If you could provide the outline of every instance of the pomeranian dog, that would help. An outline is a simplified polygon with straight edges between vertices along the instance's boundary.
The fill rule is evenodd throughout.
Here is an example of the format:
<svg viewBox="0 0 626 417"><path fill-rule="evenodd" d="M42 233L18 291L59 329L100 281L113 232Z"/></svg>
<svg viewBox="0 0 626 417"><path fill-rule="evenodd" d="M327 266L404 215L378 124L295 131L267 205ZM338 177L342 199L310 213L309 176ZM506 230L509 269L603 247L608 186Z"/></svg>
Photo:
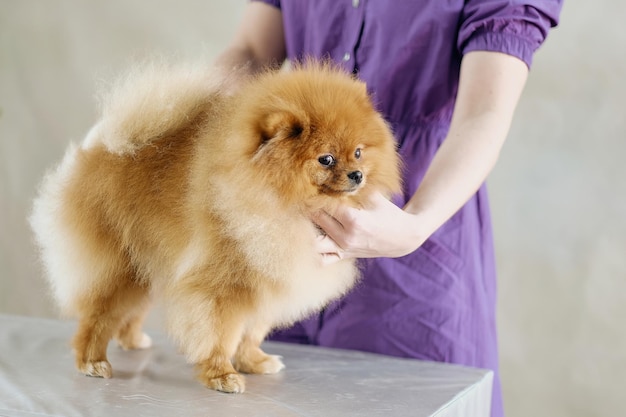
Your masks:
<svg viewBox="0 0 626 417"><path fill-rule="evenodd" d="M356 283L358 272L352 259L324 266L313 246L321 231L310 220L312 212L331 208L341 203L363 207L370 193L381 192L388 196L400 191L399 164L395 143L387 124L373 106L364 84L328 63L307 62L286 71L268 71L245 79L234 93L205 69L152 64L124 76L103 95L101 117L79 146L70 146L61 163L44 177L30 220L53 293L63 315L78 317L78 328L72 341L77 369L85 375L110 378L113 371L105 353L112 338L124 349L148 348L152 340L142 332L142 322L155 295L164 303L168 333L195 368L200 382L222 392L243 392L246 384L242 373L276 373L284 367L280 357L265 354L259 346L269 332L302 319L348 291Z"/></svg>

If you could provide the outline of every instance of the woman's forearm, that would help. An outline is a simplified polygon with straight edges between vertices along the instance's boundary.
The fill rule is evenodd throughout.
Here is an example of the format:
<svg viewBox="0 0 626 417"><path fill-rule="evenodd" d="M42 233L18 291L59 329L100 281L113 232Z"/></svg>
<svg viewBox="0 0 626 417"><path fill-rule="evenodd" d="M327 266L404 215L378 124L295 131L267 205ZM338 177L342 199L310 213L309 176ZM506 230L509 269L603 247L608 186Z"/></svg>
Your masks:
<svg viewBox="0 0 626 417"><path fill-rule="evenodd" d="M527 77L528 69L524 62L514 57L494 52L475 51L468 54L463 59L459 89L453 117L448 135L438 151L419 187L405 207L405 211L414 215L414 226L419 229L419 234L426 238L457 211L478 189L486 179L496 162L503 144L509 131L514 112Z"/></svg>

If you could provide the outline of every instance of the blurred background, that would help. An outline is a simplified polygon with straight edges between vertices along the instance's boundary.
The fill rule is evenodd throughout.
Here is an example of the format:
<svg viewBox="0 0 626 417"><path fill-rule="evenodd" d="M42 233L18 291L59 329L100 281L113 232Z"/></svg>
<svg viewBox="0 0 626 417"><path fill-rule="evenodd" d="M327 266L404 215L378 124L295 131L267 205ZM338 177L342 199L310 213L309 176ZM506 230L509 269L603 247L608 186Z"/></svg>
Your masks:
<svg viewBox="0 0 626 417"><path fill-rule="evenodd" d="M626 3L616 0L566 1L559 28L553 31L535 58L534 65L500 161L489 179L496 238L499 279L499 327L503 388L508 416L588 417L625 415L622 399L626 383L626 151L626 33L623 29ZM125 68L135 58L156 51L186 59L216 56L230 40L246 2L242 0L151 0L113 0L98 2L71 0L0 0L0 313L48 317L56 317L39 269L26 218L42 174L60 159L69 141L80 141L95 120L98 110L93 96L98 85Z"/></svg>

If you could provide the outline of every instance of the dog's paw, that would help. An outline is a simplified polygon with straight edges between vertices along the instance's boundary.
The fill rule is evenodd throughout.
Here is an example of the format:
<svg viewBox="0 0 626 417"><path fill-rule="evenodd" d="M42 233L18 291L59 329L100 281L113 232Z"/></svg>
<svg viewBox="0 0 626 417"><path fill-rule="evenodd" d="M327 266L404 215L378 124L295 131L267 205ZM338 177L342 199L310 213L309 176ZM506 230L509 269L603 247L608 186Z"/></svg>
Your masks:
<svg viewBox="0 0 626 417"><path fill-rule="evenodd" d="M135 348L136 349L146 349L151 347L153 342L152 341L151 337L147 334L142 332L141 337L139 343L138 342Z"/></svg>
<svg viewBox="0 0 626 417"><path fill-rule="evenodd" d="M285 366L282 361L282 357L277 355L264 355L264 356L253 361L249 359L246 361L235 361L234 365L237 370L244 373L253 374L274 374L279 372L286 367Z"/></svg>
<svg viewBox="0 0 626 417"><path fill-rule="evenodd" d="M127 337L118 339L118 344L122 349L127 350L146 349L152 347L152 340L150 336L145 333L140 333L131 338Z"/></svg>
<svg viewBox="0 0 626 417"><path fill-rule="evenodd" d="M87 362L79 366L79 371L84 374L88 376L106 378L112 378L112 369L111 364L105 360L103 361Z"/></svg>
<svg viewBox="0 0 626 417"><path fill-rule="evenodd" d="M282 361L282 357L278 355L268 355L268 357L261 365L261 370L263 371L258 373L269 374L274 374L279 372L286 367Z"/></svg>
<svg viewBox="0 0 626 417"><path fill-rule="evenodd" d="M228 393L243 393L245 390L245 378L241 375L237 373L230 373L228 374L213 378L209 378L203 382L206 386L212 389L223 392Z"/></svg>
<svg viewBox="0 0 626 417"><path fill-rule="evenodd" d="M282 357L277 355L267 355L263 361L256 363L248 373L265 374L274 374L279 372L286 367L282 361Z"/></svg>

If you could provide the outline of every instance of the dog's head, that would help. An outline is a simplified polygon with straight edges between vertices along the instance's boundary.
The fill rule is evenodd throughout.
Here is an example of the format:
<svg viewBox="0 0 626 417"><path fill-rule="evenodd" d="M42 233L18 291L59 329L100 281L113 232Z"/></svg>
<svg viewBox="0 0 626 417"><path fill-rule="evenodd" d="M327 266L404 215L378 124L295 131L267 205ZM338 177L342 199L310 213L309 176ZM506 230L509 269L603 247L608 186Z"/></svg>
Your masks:
<svg viewBox="0 0 626 417"><path fill-rule="evenodd" d="M251 96L264 101L253 108L247 119L251 135L256 141L250 150L250 157L259 174L272 184L284 199L292 203L303 203L309 205L323 205L325 200L338 198L358 204L362 203L368 193L379 191L389 195L399 191L399 162L393 137L386 123L373 106L363 83L353 79L347 74L329 66L309 63L288 72L268 74L258 79L255 86L257 90Z"/></svg>

